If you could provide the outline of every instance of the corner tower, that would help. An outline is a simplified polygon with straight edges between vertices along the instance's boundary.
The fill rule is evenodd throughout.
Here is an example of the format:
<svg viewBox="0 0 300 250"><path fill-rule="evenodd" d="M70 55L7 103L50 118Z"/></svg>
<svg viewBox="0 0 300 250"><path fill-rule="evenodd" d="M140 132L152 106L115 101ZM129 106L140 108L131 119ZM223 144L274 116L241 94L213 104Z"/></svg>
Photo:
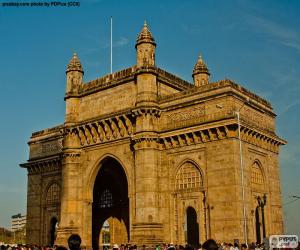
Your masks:
<svg viewBox="0 0 300 250"><path fill-rule="evenodd" d="M155 50L156 44L154 39L150 31L146 22L146 20L144 24L144 25L139 35L138 36L135 47L137 51L137 67L150 66L155 66Z"/></svg>
<svg viewBox="0 0 300 250"><path fill-rule="evenodd" d="M80 87L82 86L83 82L83 77L84 73L83 68L79 59L76 53L74 53L72 58L69 63L67 67L66 74L67 79L66 88L66 93L65 97L66 105L66 113L65 120L66 124L68 123L72 123L76 122L78 114L78 99L77 95Z"/></svg>
<svg viewBox="0 0 300 250"><path fill-rule="evenodd" d="M202 58L201 54L198 58L198 60L194 67L193 74L192 74L194 81L195 86L198 87L205 85L209 83L209 78L210 74L208 69Z"/></svg>

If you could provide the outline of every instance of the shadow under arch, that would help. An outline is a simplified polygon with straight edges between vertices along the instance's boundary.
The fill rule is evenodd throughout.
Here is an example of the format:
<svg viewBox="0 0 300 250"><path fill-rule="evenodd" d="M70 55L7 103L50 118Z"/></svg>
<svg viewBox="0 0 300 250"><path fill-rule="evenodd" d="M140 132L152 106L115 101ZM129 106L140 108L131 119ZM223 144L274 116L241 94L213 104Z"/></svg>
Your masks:
<svg viewBox="0 0 300 250"><path fill-rule="evenodd" d="M195 248L198 248L199 244L199 224L197 218L197 213L195 209L193 207L189 206L186 209L186 223L186 239L187 243Z"/></svg>
<svg viewBox="0 0 300 250"><path fill-rule="evenodd" d="M50 246L53 246L55 242L56 238L56 229L58 221L56 217L54 216L53 216L50 221L50 227L49 238L50 238L49 240Z"/></svg>
<svg viewBox="0 0 300 250"><path fill-rule="evenodd" d="M122 222L126 227L116 227L116 232L118 232L112 241L117 244L128 242L129 238L129 209L128 186L127 176L123 167L114 157L106 156L99 161L98 173L94 173L94 180L92 190L92 196L93 200L92 207L92 245L93 249L99 249L99 236L103 224L108 218L112 218L116 221Z"/></svg>

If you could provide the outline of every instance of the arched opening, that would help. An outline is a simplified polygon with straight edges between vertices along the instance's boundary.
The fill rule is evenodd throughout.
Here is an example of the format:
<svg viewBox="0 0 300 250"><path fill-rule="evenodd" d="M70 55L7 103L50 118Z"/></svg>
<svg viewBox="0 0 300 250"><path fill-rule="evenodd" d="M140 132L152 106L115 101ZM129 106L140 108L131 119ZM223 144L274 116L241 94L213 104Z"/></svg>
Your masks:
<svg viewBox="0 0 300 250"><path fill-rule="evenodd" d="M190 207L188 207L186 211L186 223L187 233L186 231L187 237L187 243L196 248L199 246L199 225L197 221L197 214L194 208Z"/></svg>
<svg viewBox="0 0 300 250"><path fill-rule="evenodd" d="M53 246L56 238L56 232L57 222L58 224L57 218L53 217L50 222L50 246Z"/></svg>
<svg viewBox="0 0 300 250"><path fill-rule="evenodd" d="M93 249L99 249L99 239L101 230L104 229L105 221L109 224L110 240L110 245L115 244L127 243L129 240L129 210L128 185L126 175L120 163L111 157L107 157L102 162L94 184L93 193L92 220L92 245Z"/></svg>
<svg viewBox="0 0 300 250"><path fill-rule="evenodd" d="M99 243L100 249L107 250L110 248L111 240L110 242L111 231L109 223L109 220L106 220L103 224L101 229L99 239Z"/></svg>
<svg viewBox="0 0 300 250"><path fill-rule="evenodd" d="M258 206L255 210L255 220L256 236L256 241L257 243L261 243L261 226L260 217L259 213L260 214L259 208Z"/></svg>
<svg viewBox="0 0 300 250"><path fill-rule="evenodd" d="M267 199L266 195L261 195L266 192L265 191L265 180L261 163L257 160L255 160L251 166L251 187L253 194L254 192L253 207L253 211L255 211L254 216L254 229L256 240L257 243L261 243L262 239L266 237L265 216L265 211L266 199Z"/></svg>

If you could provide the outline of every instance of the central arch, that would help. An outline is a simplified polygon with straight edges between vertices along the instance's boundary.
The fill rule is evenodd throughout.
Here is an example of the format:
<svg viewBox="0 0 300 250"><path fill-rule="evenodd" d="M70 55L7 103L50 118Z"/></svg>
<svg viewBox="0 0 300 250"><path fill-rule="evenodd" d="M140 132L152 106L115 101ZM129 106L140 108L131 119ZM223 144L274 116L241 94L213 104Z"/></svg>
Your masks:
<svg viewBox="0 0 300 250"><path fill-rule="evenodd" d="M92 245L93 249L99 249L99 238L100 232L105 221L109 221L110 230L114 232L111 236L111 244L115 243L119 244L128 242L129 238L129 209L128 186L126 175L122 166L117 160L111 157L107 157L101 161L99 170L94 183L93 192L92 219Z"/></svg>

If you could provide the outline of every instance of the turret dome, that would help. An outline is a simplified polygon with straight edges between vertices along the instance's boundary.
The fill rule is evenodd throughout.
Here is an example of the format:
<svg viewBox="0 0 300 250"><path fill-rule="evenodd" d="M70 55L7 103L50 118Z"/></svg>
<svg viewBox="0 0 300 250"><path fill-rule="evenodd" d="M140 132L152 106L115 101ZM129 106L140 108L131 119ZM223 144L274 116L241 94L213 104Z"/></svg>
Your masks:
<svg viewBox="0 0 300 250"><path fill-rule="evenodd" d="M155 41L150 31L146 22L146 20L144 24L144 25L139 35L138 36L135 47L137 47L139 44L144 43L150 43L154 45L155 47L156 45Z"/></svg>
<svg viewBox="0 0 300 250"><path fill-rule="evenodd" d="M200 55L197 62L194 67L193 72L193 76L197 74L201 74L204 73L208 75L210 75L209 71L206 65L203 60L201 55Z"/></svg>
<svg viewBox="0 0 300 250"><path fill-rule="evenodd" d="M77 53L74 53L72 58L69 63L67 67L66 73L70 72L71 71L78 71L82 73L84 73L83 68L79 59L77 55Z"/></svg>

